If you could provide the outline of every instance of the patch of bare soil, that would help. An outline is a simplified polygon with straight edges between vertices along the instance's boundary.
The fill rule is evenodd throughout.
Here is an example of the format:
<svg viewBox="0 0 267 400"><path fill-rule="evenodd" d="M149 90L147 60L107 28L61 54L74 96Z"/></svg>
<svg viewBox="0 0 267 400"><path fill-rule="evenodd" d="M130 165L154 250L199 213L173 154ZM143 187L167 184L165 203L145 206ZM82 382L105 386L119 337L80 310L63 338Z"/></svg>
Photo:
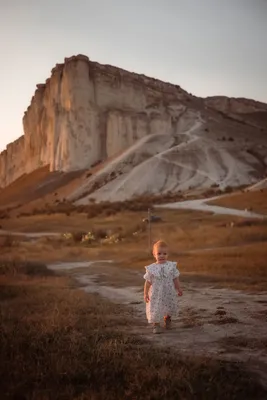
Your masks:
<svg viewBox="0 0 267 400"><path fill-rule="evenodd" d="M185 354L210 356L219 359L229 360L243 363L245 367L258 373L264 383L267 384L267 368L266 335L267 329L266 310L267 292L253 293L246 293L239 291L216 287L210 282L200 282L192 281L183 283L184 291L183 297L179 299L181 312L180 318L173 322L172 330L163 332L159 335L152 335L151 328L146 322L145 313L145 307L143 301L143 278L141 273L136 271L118 268L111 261L105 262L63 263L50 264L49 268L70 274L86 292L95 293L115 303L127 305L133 309L136 316L145 322L137 327L133 325L132 332L137 335L141 335L161 347L174 348Z"/></svg>

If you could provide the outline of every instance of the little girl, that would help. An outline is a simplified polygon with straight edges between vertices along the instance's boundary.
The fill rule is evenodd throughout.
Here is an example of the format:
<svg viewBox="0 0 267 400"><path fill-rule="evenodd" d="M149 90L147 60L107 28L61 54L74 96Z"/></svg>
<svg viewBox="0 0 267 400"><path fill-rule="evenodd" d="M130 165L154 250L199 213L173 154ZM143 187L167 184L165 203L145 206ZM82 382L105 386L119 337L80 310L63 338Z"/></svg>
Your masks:
<svg viewBox="0 0 267 400"><path fill-rule="evenodd" d="M167 261L168 255L168 247L166 243L162 241L157 241L153 247L153 254L157 262L146 267L146 272L144 276L145 281L144 290L144 299L146 303L146 313L148 322L153 324L153 333L160 333L160 322L163 318L165 328L170 330L171 324L171 317L176 317L178 313L178 303L177 294L182 297L182 291L178 277L180 274L177 268L177 263L175 262Z"/></svg>

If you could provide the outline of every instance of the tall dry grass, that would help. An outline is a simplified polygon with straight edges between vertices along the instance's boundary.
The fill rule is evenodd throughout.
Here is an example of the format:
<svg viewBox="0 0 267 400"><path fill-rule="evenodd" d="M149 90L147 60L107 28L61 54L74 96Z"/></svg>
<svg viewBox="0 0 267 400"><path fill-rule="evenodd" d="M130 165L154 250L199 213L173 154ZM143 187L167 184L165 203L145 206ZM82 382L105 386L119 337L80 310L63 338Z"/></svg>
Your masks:
<svg viewBox="0 0 267 400"><path fill-rule="evenodd" d="M27 270L21 270L19 265L12 264L9 271L7 263L4 269L0 266L0 304L1 308L0 321L0 383L1 399L21 399L42 400L73 399L77 400L92 399L148 399L230 399L263 399L267 394L253 376L246 373L235 365L219 362L213 362L206 359L184 359L173 351L154 349L151 344L132 336L130 332L131 325L136 323L122 307L105 302L98 297L74 289L69 281L60 277L48 276L44 269L36 275L29 276Z"/></svg>

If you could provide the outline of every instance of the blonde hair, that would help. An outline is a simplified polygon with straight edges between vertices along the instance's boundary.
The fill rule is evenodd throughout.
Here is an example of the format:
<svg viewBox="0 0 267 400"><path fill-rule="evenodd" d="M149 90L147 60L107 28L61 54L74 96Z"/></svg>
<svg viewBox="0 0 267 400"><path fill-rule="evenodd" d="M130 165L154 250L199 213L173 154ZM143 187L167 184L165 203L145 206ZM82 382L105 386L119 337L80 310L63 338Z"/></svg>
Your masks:
<svg viewBox="0 0 267 400"><path fill-rule="evenodd" d="M167 248L168 248L168 246L166 242L161 240L160 240L156 242L155 242L153 246L153 253L154 253L156 249L160 247Z"/></svg>

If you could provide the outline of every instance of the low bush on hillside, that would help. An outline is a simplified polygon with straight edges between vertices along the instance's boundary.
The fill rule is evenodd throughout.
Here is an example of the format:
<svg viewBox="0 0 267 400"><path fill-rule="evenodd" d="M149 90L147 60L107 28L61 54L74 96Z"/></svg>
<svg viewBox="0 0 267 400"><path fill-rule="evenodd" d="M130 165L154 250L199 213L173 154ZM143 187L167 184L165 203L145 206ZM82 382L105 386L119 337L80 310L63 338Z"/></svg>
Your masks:
<svg viewBox="0 0 267 400"><path fill-rule="evenodd" d="M16 243L14 236L10 235L4 235L0 236L0 248L7 247L13 247Z"/></svg>
<svg viewBox="0 0 267 400"><path fill-rule="evenodd" d="M146 231L147 227L146 223L142 223L132 226L123 228L119 227L111 229L93 229L89 231L67 232L63 234L63 238L67 241L71 242L78 243L85 245L96 244L111 244L126 240L138 235Z"/></svg>
<svg viewBox="0 0 267 400"><path fill-rule="evenodd" d="M4 210L2 211L0 211L0 219L9 219L10 217L10 215L8 211Z"/></svg>
<svg viewBox="0 0 267 400"><path fill-rule="evenodd" d="M181 194L177 194L168 193L170 194L155 196L149 195L143 196L130 200L123 201L117 202L107 202L96 203L93 198L88 205L83 205L77 206L74 204L65 200L65 201L57 204L49 205L48 204L43 208L35 209L31 212L25 213L21 213L19 217L41 214L45 214L49 215L57 213L62 213L68 216L73 212L86 213L88 218L93 218L99 215L111 216L124 211L134 211L132 212L146 211L150 208L153 209L153 204L162 204L170 202L180 201L184 198Z"/></svg>

